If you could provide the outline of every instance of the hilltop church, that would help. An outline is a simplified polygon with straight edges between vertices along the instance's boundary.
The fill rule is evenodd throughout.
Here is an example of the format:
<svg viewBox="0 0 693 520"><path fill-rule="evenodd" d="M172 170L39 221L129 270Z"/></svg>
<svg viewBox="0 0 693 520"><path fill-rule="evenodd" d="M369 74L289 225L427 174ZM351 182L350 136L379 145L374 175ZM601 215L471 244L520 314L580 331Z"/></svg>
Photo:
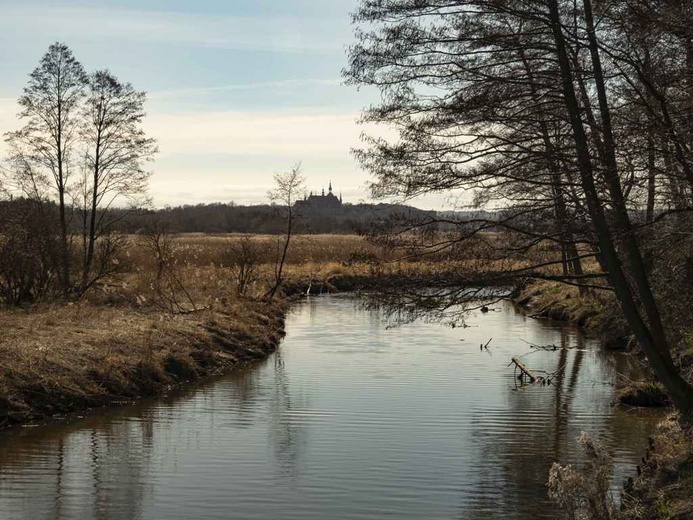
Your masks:
<svg viewBox="0 0 693 520"><path fill-rule="evenodd" d="M317 195L312 192L302 200L297 201L295 204L295 208L305 214L327 213L340 210L342 206L342 200L341 193L339 197L334 195L332 185L330 181L327 195L323 189L321 195Z"/></svg>

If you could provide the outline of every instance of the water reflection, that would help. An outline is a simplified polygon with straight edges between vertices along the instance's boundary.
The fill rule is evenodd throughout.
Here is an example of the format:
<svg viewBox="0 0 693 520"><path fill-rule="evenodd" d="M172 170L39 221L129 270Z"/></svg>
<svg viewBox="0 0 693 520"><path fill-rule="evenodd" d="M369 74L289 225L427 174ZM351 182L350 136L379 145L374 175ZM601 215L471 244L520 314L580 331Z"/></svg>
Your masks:
<svg viewBox="0 0 693 520"><path fill-rule="evenodd" d="M43 518L66 519L93 518L101 519L122 518L138 518L149 489L147 482L152 450L154 414L144 412L138 421L121 422L117 421L104 422L101 418L88 418L74 426L58 424L48 428L22 430L3 436L0 451L0 466L2 470L0 481L0 501L3 518ZM33 514L19 513L25 508Z"/></svg>
<svg viewBox="0 0 693 520"><path fill-rule="evenodd" d="M292 415L298 410L305 410L309 408L308 402L299 392L294 395L290 392L289 378L284 363L281 352L277 352L273 357L273 364L275 381L273 398L271 398L269 440L274 449L280 476L290 478L296 478L300 469L301 453L306 441L307 429L302 427L292 420Z"/></svg>
<svg viewBox="0 0 693 520"><path fill-rule="evenodd" d="M576 462L578 454L574 439L586 430L609 446L617 463L617 479L632 473L656 418L611 409L613 374L632 370L624 356L602 352L575 330L525 318L503 303L496 312L474 314L467 319L468 329L454 329L420 321L398 328L386 329L381 313L365 310L347 297L310 299L289 317L287 338L280 352L262 363L214 382L176 391L167 396L64 424L16 430L0 435L0 512L3 519L136 519L141 518L374 519L388 516L407 519L555 518L555 511L546 498L545 479L553 461ZM517 388L508 360L519 355L531 368L555 374L552 386ZM524 342L561 345L557 352L533 350ZM492 336L490 352L478 350Z"/></svg>

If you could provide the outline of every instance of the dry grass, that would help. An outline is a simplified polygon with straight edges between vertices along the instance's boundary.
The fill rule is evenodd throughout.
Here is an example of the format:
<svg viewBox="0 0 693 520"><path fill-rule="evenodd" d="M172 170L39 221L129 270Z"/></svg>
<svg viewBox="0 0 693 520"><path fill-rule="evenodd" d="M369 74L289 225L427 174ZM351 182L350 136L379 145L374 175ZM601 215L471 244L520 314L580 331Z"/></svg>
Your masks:
<svg viewBox="0 0 693 520"><path fill-rule="evenodd" d="M629 495L622 518L636 520L683 520L693 518L693 431L684 431L676 418L672 417L658 425L658 430L651 440L650 446L643 460L639 477L627 487Z"/></svg>
<svg viewBox="0 0 693 520"><path fill-rule="evenodd" d="M0 342L0 427L43 417L117 402L155 393L170 385L222 372L237 364L265 356L276 347L283 330L283 303L265 304L257 299L265 292L273 277L277 237L253 237L263 246L259 277L246 299L236 296L233 273L227 261L229 246L239 235L224 236L186 235L174 237L169 269L181 283L174 287L157 284L157 258L137 236L128 237L128 248L121 254L121 272L95 287L86 298L71 304L41 304L28 309L0 308L3 332ZM305 283L347 273L367 274L371 268L367 261L384 258L384 253L356 235L295 236L287 266L288 279ZM173 297L180 305L172 309L168 300Z"/></svg>
<svg viewBox="0 0 693 520"><path fill-rule="evenodd" d="M594 290L581 294L577 287L550 281L536 281L524 287L516 301L533 316L549 318L576 324L601 336L603 341L607 347L617 346L624 337L629 336L629 332L612 293Z"/></svg>
<svg viewBox="0 0 693 520"><path fill-rule="evenodd" d="M213 235L191 234L170 237L166 268L176 283L163 284L157 275L158 257L140 236L127 236L128 247L120 256L120 272L97 286L82 300L75 304L36 306L29 311L0 309L4 329L0 344L0 425L151 394L165 386L224 370L240 361L251 359L256 349L267 352L276 346L281 328L281 312L277 306L266 306L258 301L272 283L281 236L252 236L252 240L259 246L258 274L245 298L238 298L230 254L231 245L238 242L243 235ZM398 259L393 252L355 235L294 236L285 271L287 294L304 293L309 287L316 291L353 288L381 279L393 284L404 278L422 280L459 280L473 273L523 268L530 264L524 259L490 260L481 256L476 246L422 259ZM540 250L540 256L552 253Z"/></svg>
<svg viewBox="0 0 693 520"><path fill-rule="evenodd" d="M171 236L166 268L176 283L163 284L157 275L159 262L153 249L139 236L127 237L128 248L120 254L120 272L98 285L81 301L67 305L53 304L37 305L28 310L0 309L4 331L0 343L0 426L151 394L168 385L222 371L237 363L270 351L277 343L281 330L282 304L267 306L259 301L272 282L280 237L256 236L251 238L260 246L258 275L245 298L238 297L229 255L230 246L243 235L193 235ZM285 271L287 293L305 292L308 287L331 290L339 280L346 289L351 279L362 283L377 277L394 280L413 276L432 279L484 269L501 269L508 267L501 262L486 262L469 258L469 252L444 262L396 260L392 252L355 235L294 236Z"/></svg>
<svg viewBox="0 0 693 520"><path fill-rule="evenodd" d="M347 263L352 259L369 255L380 260L389 260L389 255L384 249L369 242L363 237L356 235L294 235L287 259L287 264L326 263L334 262ZM180 263L189 266L229 265L229 256L230 245L245 235L238 234L226 234L212 235L197 233L173 235L176 256ZM261 246L262 255L261 264L273 264L281 251L284 237L269 235L251 235L252 240ZM153 260L138 244L138 236L129 236L129 240L132 246L126 256L133 269L149 268Z"/></svg>
<svg viewBox="0 0 693 520"><path fill-rule="evenodd" d="M27 312L3 309L0 316L5 326L0 345L0 426L152 394L169 385L217 373L239 363L262 357L277 346L282 332L282 314L278 306L270 307L250 302L236 302L188 315L172 315L148 309L144 311L124 306L99 306L85 302L67 306L49 306Z"/></svg>

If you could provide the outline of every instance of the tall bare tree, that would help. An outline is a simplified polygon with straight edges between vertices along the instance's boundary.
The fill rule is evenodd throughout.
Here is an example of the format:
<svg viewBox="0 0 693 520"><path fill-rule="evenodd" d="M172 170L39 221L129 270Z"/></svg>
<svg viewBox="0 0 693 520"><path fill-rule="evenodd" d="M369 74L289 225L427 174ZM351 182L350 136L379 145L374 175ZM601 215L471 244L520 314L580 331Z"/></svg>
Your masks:
<svg viewBox="0 0 693 520"><path fill-rule="evenodd" d="M83 248L80 293L84 293L99 277L108 272L108 263L115 250L107 245L113 243L108 237L114 223L124 215L121 211L117 218L111 218L109 211L114 203L132 203L142 205L146 200L147 184L150 174L144 167L157 151L155 140L147 137L141 126L144 115L145 93L135 90L131 84L121 82L108 71L102 70L89 75L89 90L83 111L83 124L81 128L81 143L85 149L84 175L81 189L83 208ZM103 245L101 255L97 260L95 252L100 240Z"/></svg>
<svg viewBox="0 0 693 520"><path fill-rule="evenodd" d="M68 182L75 168L75 151L78 134L80 106L84 98L87 76L82 66L74 57L70 49L64 43L56 43L51 45L36 69L31 73L29 82L18 102L22 108L18 117L26 123L21 130L6 134L16 172L23 186L37 193L42 192L47 185L56 191L59 208L61 252L59 266L60 280L65 296L71 289L71 256L69 234Z"/></svg>
<svg viewBox="0 0 693 520"><path fill-rule="evenodd" d="M353 19L360 25L345 76L356 85L373 85L381 91L381 102L365 110L365 121L388 124L399 131L398 139L366 138L367 147L356 152L357 157L375 177L374 194L408 196L459 188L476 191L477 204L496 206L494 218L474 219L460 224L458 241L445 237L436 247L457 243L488 229L502 230L508 239L505 244L495 243L499 258L533 250L535 246L556 243L564 253L559 258L516 270L540 278L551 263L563 263L563 275L551 277L570 283L598 281L595 287L613 289L626 319L656 373L682 412L693 417L693 388L684 379L672 359L669 339L652 281L652 274L642 247L643 232L630 216L642 193L646 193L650 225L654 224L652 157L641 158L649 167L638 171L628 166L630 141L638 141L620 122L626 109L619 94L624 83L634 90L646 83L628 54L615 49L627 47L628 39L611 25L596 24L591 0L363 0ZM683 172L676 184L686 183L688 154L684 121L678 116L687 105L677 101L686 90L678 86L648 111L659 121L673 153L671 159ZM603 272L583 273L581 266L571 263L583 255L595 255ZM601 2L600 20L615 20L608 16L611 2ZM647 86L649 100L662 93ZM652 152L652 140L639 148ZM648 185L646 190L632 189L637 185ZM667 177L676 178L676 172L666 172ZM658 4L644 0L633 4Z"/></svg>

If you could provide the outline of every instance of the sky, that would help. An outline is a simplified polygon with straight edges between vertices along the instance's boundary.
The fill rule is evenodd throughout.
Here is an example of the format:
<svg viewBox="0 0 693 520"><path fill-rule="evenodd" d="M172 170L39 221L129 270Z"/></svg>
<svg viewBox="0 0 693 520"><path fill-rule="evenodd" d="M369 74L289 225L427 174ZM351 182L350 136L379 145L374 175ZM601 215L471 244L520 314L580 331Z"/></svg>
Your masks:
<svg viewBox="0 0 693 520"><path fill-rule="evenodd" d="M150 193L156 206L221 202L243 204L267 203L273 175L301 161L309 190L319 191L331 181L337 193L341 192L346 202L369 201L367 184L370 178L349 152L360 144L361 127L356 123L362 108L379 99L377 91L344 85L340 73L347 63L347 47L354 42L350 14L356 9L357 0L0 0L0 71L0 133L19 128L16 99L51 42L65 42L88 71L107 68L119 78L148 93L145 130L158 141L160 151L151 167ZM449 199L444 195L413 201L418 207L439 208Z"/></svg>

